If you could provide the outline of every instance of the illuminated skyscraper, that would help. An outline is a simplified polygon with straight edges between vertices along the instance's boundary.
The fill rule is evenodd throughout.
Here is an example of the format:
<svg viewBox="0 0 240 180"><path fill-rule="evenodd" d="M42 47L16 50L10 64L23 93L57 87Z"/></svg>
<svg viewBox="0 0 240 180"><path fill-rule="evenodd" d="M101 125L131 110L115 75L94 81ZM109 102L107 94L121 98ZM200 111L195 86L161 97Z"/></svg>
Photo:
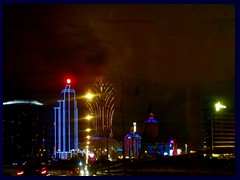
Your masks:
<svg viewBox="0 0 240 180"><path fill-rule="evenodd" d="M219 108L221 108L219 101L217 104L217 100L213 99L214 100L206 100L204 103L204 108L203 106L204 112L203 122L204 138L204 148L206 151L218 154L225 153L235 153L235 110L227 107L220 109Z"/></svg>
<svg viewBox="0 0 240 180"><path fill-rule="evenodd" d="M93 101L89 101L88 103L88 107L91 113L94 117L93 121L94 136L107 136L112 138L113 137L112 126L112 121L115 110L115 100L114 93L116 90L113 85L113 84L107 81L105 82L100 78L99 77L94 85L93 89L91 91L97 96L95 96Z"/></svg>
<svg viewBox="0 0 240 180"><path fill-rule="evenodd" d="M72 157L72 155L78 152L78 111L76 98L76 94L74 89L72 89L70 84L71 82L69 78L67 81L68 84L65 87L61 92L63 95L63 100L58 100L58 106L54 108L54 155L56 158L65 159Z"/></svg>

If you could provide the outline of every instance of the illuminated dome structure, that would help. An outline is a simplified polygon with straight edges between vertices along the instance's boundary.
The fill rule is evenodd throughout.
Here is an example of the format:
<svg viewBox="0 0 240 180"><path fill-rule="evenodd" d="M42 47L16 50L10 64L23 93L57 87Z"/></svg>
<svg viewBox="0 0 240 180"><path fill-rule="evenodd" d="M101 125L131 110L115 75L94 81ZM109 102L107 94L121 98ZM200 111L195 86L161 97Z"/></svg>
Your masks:
<svg viewBox="0 0 240 180"><path fill-rule="evenodd" d="M125 157L130 158L137 158L139 156L141 149L141 136L136 133L136 124L134 121L133 126L130 130L130 133L125 136L124 139L125 152L123 153L125 153Z"/></svg>
<svg viewBox="0 0 240 180"><path fill-rule="evenodd" d="M155 119L154 120L154 115L155 114L151 113L150 112L149 117L145 122L145 131L144 131L146 138L154 140L159 137L159 121Z"/></svg>

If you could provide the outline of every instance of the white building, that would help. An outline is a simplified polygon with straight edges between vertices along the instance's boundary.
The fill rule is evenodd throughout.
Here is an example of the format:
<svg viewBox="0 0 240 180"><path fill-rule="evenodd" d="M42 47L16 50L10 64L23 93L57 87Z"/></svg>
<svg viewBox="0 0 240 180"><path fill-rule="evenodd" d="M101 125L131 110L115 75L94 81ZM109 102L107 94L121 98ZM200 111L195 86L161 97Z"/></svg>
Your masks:
<svg viewBox="0 0 240 180"><path fill-rule="evenodd" d="M54 108L54 154L55 158L66 159L71 158L73 154L77 153L78 151L78 111L76 98L76 94L74 89L71 89L70 80L67 80L68 84L65 87L61 92L63 94L63 98L62 100L58 100L58 106Z"/></svg>

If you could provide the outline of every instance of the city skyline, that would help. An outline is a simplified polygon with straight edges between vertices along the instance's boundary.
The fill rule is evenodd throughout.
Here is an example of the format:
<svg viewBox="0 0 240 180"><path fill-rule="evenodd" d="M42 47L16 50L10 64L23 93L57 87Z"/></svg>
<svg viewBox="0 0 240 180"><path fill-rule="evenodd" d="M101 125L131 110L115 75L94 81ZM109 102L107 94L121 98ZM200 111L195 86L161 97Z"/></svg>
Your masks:
<svg viewBox="0 0 240 180"><path fill-rule="evenodd" d="M234 5L225 4L205 5L166 5L80 5L4 5L4 42L3 79L4 91L3 98L4 102L17 99L35 99L51 107L59 97L59 90L64 87L66 78L72 78L72 86L80 96L84 94L98 76L102 76L117 85L116 90L123 95L124 116L126 124L125 129L127 133L130 126L134 120L139 124L143 123L148 117L149 113L153 113L160 124L162 136L174 136L184 141L192 141L198 139L196 132L200 130L201 103L203 99L215 98L222 102L230 109L234 109L235 105L235 12ZM121 113L117 112L114 121L116 133L122 136L121 128L117 128L121 125Z"/></svg>

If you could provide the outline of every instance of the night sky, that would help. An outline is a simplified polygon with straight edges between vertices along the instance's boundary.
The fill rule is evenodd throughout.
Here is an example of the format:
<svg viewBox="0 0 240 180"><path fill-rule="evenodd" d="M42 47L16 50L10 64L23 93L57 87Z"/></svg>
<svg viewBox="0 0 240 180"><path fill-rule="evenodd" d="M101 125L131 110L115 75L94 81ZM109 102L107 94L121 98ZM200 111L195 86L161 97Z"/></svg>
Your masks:
<svg viewBox="0 0 240 180"><path fill-rule="evenodd" d="M179 142L186 142L196 146L201 137L202 100L215 97L221 101L230 109L235 107L235 5L206 5L165 5L161 4L147 5L69 5L4 5L3 13L4 17L3 28L4 37L3 80L3 101L18 99L32 99L40 101L50 107L57 106L57 100L62 98L60 92L64 88L66 77L72 77L72 86L80 97L90 88L96 77L102 76L117 84L116 89L121 92L121 81L123 81L124 113L125 124L127 134L133 121L142 126L144 120L148 119L148 115L151 111L159 121L162 141L174 136ZM113 119L114 131L116 138L121 136L121 114L117 111ZM79 112L79 116L84 113Z"/></svg>

